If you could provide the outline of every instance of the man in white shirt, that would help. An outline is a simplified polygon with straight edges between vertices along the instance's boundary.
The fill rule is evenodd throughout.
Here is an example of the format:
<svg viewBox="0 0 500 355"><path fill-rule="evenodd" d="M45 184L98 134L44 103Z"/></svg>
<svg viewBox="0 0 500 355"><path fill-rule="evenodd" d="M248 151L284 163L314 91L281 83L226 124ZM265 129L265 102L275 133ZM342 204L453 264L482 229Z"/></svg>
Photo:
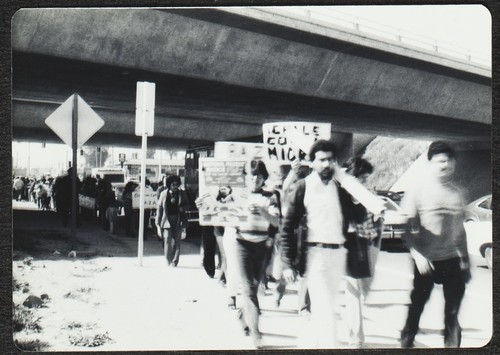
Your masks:
<svg viewBox="0 0 500 355"><path fill-rule="evenodd" d="M334 348L338 346L336 331L336 317L334 308L338 291L345 272L346 258L346 251L344 244L349 220L354 210L351 195L340 186L346 176L337 165L335 146L331 141L319 140L312 145L309 155L312 164L313 172L304 179L298 182L291 194L287 211L283 224L281 238L284 269L283 275L288 282L294 281L297 272L295 263L297 252L297 243L294 231L302 217L306 214L307 232L307 256L306 270L307 284L310 295L311 305L311 327L304 327L305 337L299 334L299 338L305 338L304 347L319 348Z"/></svg>

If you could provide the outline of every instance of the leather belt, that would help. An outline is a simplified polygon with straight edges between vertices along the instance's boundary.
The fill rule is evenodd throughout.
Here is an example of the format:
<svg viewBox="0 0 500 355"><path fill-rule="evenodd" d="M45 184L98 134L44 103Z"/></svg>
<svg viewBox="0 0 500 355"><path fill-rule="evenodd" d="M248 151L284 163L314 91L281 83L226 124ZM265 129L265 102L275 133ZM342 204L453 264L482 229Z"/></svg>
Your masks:
<svg viewBox="0 0 500 355"><path fill-rule="evenodd" d="M313 247L317 247L329 249L338 249L344 247L344 245L342 244L331 244L327 243L311 242L306 242L307 246Z"/></svg>

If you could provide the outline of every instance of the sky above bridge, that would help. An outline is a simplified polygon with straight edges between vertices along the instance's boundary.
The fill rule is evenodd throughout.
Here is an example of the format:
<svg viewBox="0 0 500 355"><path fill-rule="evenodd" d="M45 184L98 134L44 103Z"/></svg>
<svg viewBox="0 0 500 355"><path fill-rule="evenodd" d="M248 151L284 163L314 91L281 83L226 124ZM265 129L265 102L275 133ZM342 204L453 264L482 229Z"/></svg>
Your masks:
<svg viewBox="0 0 500 355"><path fill-rule="evenodd" d="M422 5L400 6L299 6L286 9L291 12L304 15L322 22L330 22L337 25L354 28L354 22L359 24L360 31L394 39L399 32L403 38L403 42L418 44L422 46L436 44L449 54L456 55L461 55L468 52L483 64L491 66L492 23L490 14L487 8L481 5Z"/></svg>

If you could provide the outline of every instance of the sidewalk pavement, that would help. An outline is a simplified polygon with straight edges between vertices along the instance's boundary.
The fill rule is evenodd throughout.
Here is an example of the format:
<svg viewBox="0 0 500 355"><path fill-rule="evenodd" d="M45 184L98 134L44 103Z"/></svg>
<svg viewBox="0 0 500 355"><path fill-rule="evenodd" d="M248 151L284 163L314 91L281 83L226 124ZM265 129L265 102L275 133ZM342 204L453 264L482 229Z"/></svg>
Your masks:
<svg viewBox="0 0 500 355"><path fill-rule="evenodd" d="M136 238L125 237L121 232L114 236L95 223L83 220L76 234L76 255L88 261L92 265L106 265L107 273L97 273L92 276L92 289L99 289L104 307L99 310L100 325L108 330L115 342L99 347L100 350L252 350L253 346L251 339L245 335L237 318L237 311L228 308L226 291L219 282L206 274L201 264L200 236L191 236L182 242L181 257L177 268L168 268L163 253L162 243L155 237L148 236L144 242L143 266L139 267ZM71 260L68 256L70 228L62 226L56 212L36 210L26 202L14 202L13 220L14 240L14 260L21 260L27 255L34 255L34 263L46 260L60 260L61 277L53 278L64 279L64 269L71 270ZM283 349L294 348L300 319L296 310L296 299L297 289L294 285L288 289L279 309L275 306L273 290L261 290L259 296L262 310L261 321L265 349ZM51 284L53 280L41 280L40 284ZM83 278L79 287L83 287L87 280ZM240 305L240 296L236 302ZM68 288L72 281L68 280Z"/></svg>
<svg viewBox="0 0 500 355"><path fill-rule="evenodd" d="M125 237L119 229L117 235L110 234L95 223L83 221L77 232L77 253L89 260L85 268L106 266L109 272L94 274L92 289L98 290L103 299L99 309L99 323L108 329L115 342L98 348L102 350L237 350L253 349L251 339L244 335L234 310L228 309L226 290L219 285L218 280L209 278L201 266L200 236L192 235L182 242L180 262L177 268L167 268L161 243L154 236L145 238L143 266L139 267L137 252L137 239ZM411 262L407 255L382 252L378 262L376 276L364 313L367 348L399 348L399 333L404 321L412 281ZM14 260L20 260L25 253L34 254L36 260L42 258L57 260L58 268L72 268L71 259L67 257L70 228L62 228L55 212L33 210L28 202L14 202ZM308 329L307 317L300 317L297 312L297 285L290 285L278 309L274 303L273 288L277 285L270 283L270 289L258 295L262 311L260 323L265 349L297 349L297 335ZM488 294L491 290L491 271L475 267L473 279L467 290L461 314L464 328L462 345L474 347L484 345L491 335L491 300ZM422 331L417 337L418 347L443 347L442 332L443 297L440 287L436 287L421 321ZM340 292L337 313L340 320L340 339L347 348L347 334L342 334L345 309L344 294ZM88 282L86 278L79 278L80 283ZM52 255L57 250L60 256ZM64 272L60 278L64 280Z"/></svg>

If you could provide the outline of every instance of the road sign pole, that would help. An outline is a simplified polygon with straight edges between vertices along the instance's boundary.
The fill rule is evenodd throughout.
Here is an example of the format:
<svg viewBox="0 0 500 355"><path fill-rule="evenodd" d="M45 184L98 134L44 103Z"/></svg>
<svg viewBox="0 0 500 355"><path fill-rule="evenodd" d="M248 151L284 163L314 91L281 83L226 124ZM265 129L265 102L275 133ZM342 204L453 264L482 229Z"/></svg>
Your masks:
<svg viewBox="0 0 500 355"><path fill-rule="evenodd" d="M142 138L142 153L141 162L140 197L139 233L138 242L138 248L139 266L143 266L143 252L144 230L144 224L145 226L144 215L145 188L146 172L145 165L147 146L147 134L143 133Z"/></svg>
<svg viewBox="0 0 500 355"><path fill-rule="evenodd" d="M143 256L143 251L144 229L146 221L144 221L145 187L146 177L146 163L147 141L148 135L153 137L154 125L155 88L155 83L141 82L137 82L136 103L136 121L135 134L142 137L142 146L141 169L139 219L138 244L138 252L139 266L142 266Z"/></svg>
<svg viewBox="0 0 500 355"><path fill-rule="evenodd" d="M73 104L72 119L72 154L73 152L72 161L72 171L70 176L72 183L72 198L71 221L71 250L75 249L76 245L76 229L78 208L77 183L77 150L78 128L78 95L74 94Z"/></svg>

